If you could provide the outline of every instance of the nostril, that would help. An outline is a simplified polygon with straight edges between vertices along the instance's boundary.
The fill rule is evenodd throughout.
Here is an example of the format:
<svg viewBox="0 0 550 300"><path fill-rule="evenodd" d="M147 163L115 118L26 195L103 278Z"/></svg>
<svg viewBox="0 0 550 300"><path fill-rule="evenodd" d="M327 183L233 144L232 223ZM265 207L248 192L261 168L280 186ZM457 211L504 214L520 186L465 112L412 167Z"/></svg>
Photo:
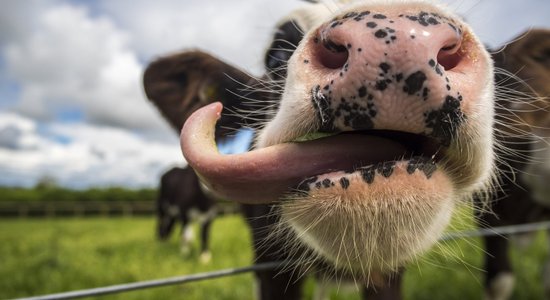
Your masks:
<svg viewBox="0 0 550 300"><path fill-rule="evenodd" d="M437 57L437 61L446 71L454 69L460 62L462 58L460 54L460 43L454 43L443 46L438 53Z"/></svg>
<svg viewBox="0 0 550 300"><path fill-rule="evenodd" d="M347 47L343 45L339 44L327 39L322 41L317 40L316 38L315 49L313 52L313 59L317 60L321 65L329 69L339 69L343 67L346 63L348 59L349 55Z"/></svg>

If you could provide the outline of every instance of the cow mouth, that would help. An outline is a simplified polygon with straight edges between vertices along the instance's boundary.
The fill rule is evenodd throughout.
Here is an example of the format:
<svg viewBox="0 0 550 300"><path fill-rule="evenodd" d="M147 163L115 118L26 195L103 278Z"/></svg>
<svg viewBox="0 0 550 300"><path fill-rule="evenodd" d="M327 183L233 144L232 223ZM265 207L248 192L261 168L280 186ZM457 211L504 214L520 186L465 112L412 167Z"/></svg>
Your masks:
<svg viewBox="0 0 550 300"><path fill-rule="evenodd" d="M379 153L375 155L367 154L365 160L353 162L353 167L339 170L348 173L354 172L364 167L371 165L379 165L396 161L405 161L413 159L426 161L435 164L442 160L446 147L441 143L435 139L424 135L392 130L356 130L354 131L348 131L331 134L318 133L299 138L298 141L306 143L315 140L324 139L323 143L330 143L334 142L330 137L338 136L338 138L359 140L362 139L369 142L370 146L381 151L388 151L386 155Z"/></svg>
<svg viewBox="0 0 550 300"><path fill-rule="evenodd" d="M318 138L307 137L298 141L274 145L254 150L243 154L221 155L217 151L214 139L215 124L220 115L222 107L221 103L214 103L199 110L190 117L182 129L181 142L183 153L189 165L193 167L203 182L213 194L221 198L243 203L264 204L278 201L302 185L308 178L325 174L348 173L354 172L365 167L399 161L412 161L436 165L444 155L445 149L435 140L423 135L395 131L375 130L346 132Z"/></svg>
<svg viewBox="0 0 550 300"><path fill-rule="evenodd" d="M405 148L405 152L401 155L404 160L408 157L420 157L431 160L435 162L439 162L443 156L446 148L443 143L434 138L425 135L392 130L358 130L356 131L349 131L338 133L338 135L345 135L343 136L355 135L369 137L374 137L384 139L398 143Z"/></svg>

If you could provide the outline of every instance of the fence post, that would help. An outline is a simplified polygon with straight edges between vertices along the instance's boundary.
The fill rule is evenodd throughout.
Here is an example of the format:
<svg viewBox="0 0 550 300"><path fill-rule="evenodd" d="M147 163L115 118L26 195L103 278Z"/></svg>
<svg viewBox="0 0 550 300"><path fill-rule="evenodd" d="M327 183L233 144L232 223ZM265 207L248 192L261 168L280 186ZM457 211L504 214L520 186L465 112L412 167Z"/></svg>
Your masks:
<svg viewBox="0 0 550 300"><path fill-rule="evenodd" d="M53 205L48 204L47 206L46 204L46 215L48 218L52 218L55 217L55 207L54 209Z"/></svg>
<svg viewBox="0 0 550 300"><path fill-rule="evenodd" d="M122 204L122 213L124 217L131 217L133 212L132 205L127 203L123 203L125 204Z"/></svg>
<svg viewBox="0 0 550 300"><path fill-rule="evenodd" d="M29 209L27 205L24 205L19 207L18 212L19 217L26 218L24 217L28 217Z"/></svg>

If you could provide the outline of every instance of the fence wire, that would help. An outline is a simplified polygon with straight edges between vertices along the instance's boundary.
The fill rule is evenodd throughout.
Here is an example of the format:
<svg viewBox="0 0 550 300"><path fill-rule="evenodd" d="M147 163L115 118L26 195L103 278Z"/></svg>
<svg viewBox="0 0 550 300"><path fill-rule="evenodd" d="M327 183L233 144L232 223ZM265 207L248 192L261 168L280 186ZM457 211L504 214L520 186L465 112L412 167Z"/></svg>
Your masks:
<svg viewBox="0 0 550 300"><path fill-rule="evenodd" d="M543 222L531 223L497 227L489 228L484 228L476 230L470 230L455 232L451 232L443 235L438 241L447 241L456 239L476 237L491 236L498 236L531 232L544 229L550 229L550 221L545 221Z"/></svg>
<svg viewBox="0 0 550 300"><path fill-rule="evenodd" d="M47 300L74 299L93 296L98 296L116 293L126 292L135 290L173 285L205 280L235 275L255 271L271 270L282 266L284 262L269 262L246 267L221 270L211 272L189 275L180 276L156 280L146 281L124 284L115 285L104 287L69 292L26 298L20 298L14 300Z"/></svg>
<svg viewBox="0 0 550 300"><path fill-rule="evenodd" d="M119 293L143 289L200 281L230 276L257 271L271 270L288 265L288 262L283 261L275 262L262 263L246 267L227 269L203 273L173 277L169 278L131 283L115 285L104 287L61 293L25 298L19 298L14 300L44 300L73 299ZM550 229L550 220L543 222L488 228L476 230L470 230L447 233L439 239L440 242L466 238L490 236L498 236L531 232L544 229L546 230Z"/></svg>

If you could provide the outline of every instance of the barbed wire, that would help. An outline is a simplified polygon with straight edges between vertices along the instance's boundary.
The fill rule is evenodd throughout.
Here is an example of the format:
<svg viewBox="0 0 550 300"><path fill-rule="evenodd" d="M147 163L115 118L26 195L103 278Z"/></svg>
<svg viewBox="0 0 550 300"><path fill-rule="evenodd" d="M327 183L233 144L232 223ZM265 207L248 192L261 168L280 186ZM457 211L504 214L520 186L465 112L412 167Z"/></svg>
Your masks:
<svg viewBox="0 0 550 300"><path fill-rule="evenodd" d="M189 275L178 276L162 279L129 283L76 291L53 294L24 298L19 298L14 300L52 300L73 299L119 293L143 289L152 288L212 279L236 275L249 272L271 270L281 267L288 266L289 261L279 261L275 262L261 263L245 267L227 269ZM441 242L475 237L496 236L531 232L544 229L550 229L550 221L488 228L484 228L476 230L468 230L448 233L443 235L439 240Z"/></svg>

